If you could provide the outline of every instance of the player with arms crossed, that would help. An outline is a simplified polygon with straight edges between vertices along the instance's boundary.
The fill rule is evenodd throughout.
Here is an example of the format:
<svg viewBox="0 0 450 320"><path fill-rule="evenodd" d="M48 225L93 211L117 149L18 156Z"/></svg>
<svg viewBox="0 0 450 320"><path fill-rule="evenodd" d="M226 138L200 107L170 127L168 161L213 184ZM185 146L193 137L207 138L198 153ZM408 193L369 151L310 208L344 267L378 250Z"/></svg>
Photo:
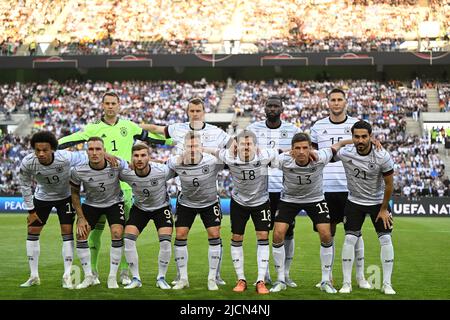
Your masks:
<svg viewBox="0 0 450 320"><path fill-rule="evenodd" d="M130 212L130 216L126 225L124 235L125 249L124 253L132 274L133 278L130 284L124 288L129 289L141 287L142 285L139 273L139 262L136 244L137 239L147 225L149 220L153 219L158 233L160 248L158 258L158 272L156 286L162 289L168 289L172 288L166 282L165 278L171 255L171 241L173 226L173 219L166 185L166 181L174 177L176 174L165 165L157 163L151 163L149 155L150 151L148 145L139 142L132 147L132 161L134 170L128 169L124 169L120 174L120 180L126 182L132 187L134 202Z"/></svg>
<svg viewBox="0 0 450 320"><path fill-rule="evenodd" d="M184 123L176 123L165 126L150 124L143 124L142 127L152 133L164 135L168 139L173 139L177 154L182 154L185 148L184 146L186 134L193 131L201 137L201 146L207 148L225 148L231 141L231 137L222 130L216 126L205 123L205 105L203 100L199 98L194 98L189 100L186 112L189 121ZM218 285L225 285L226 283L221 279L220 272L222 257L222 248L221 250L219 267L217 271L216 281ZM177 265L177 278L171 283L175 285L180 276Z"/></svg>
<svg viewBox="0 0 450 320"><path fill-rule="evenodd" d="M119 182L119 172L128 166L125 162L121 161L118 167L112 167L105 159L105 150L103 140L98 137L92 137L88 139L87 150L89 160L88 164L83 165L72 168L70 181L72 194L72 202L77 215L77 254L81 262L85 276L83 282L77 285L75 289L82 289L96 284L94 275L92 273L90 252L87 240L90 232L96 225L101 215L105 215L108 221L110 228L112 241L110 251L110 271L107 283L108 287L112 289L118 288L117 279L117 273L122 254L123 246L123 232L125 221L123 195ZM80 196L80 189L82 183L86 194L85 202L81 205Z"/></svg>
<svg viewBox="0 0 450 320"><path fill-rule="evenodd" d="M275 95L269 96L265 104L265 108L266 120L255 122L248 126L247 130L253 131L256 135L258 140L258 147L262 149L271 148L279 152L290 150L292 138L295 134L300 132L299 128L292 124L281 120L281 116L283 112L283 106L282 97ZM276 213L280 199L280 194L282 187L282 172L277 168L273 167L269 167L269 183L268 188L270 200L270 209L272 214ZM284 247L286 252L285 273L286 284L291 287L297 287L297 284L291 279L289 274L294 255L295 249L294 233L295 221L289 227L286 234ZM269 269L268 269L265 277L266 283L271 283Z"/></svg>
<svg viewBox="0 0 450 320"><path fill-rule="evenodd" d="M381 291L386 294L395 294L391 284L391 280L394 258L394 252L391 237L393 225L392 215L390 211L389 203L393 190L393 161L389 153L385 150L377 150L371 142L372 128L370 124L364 121L358 121L351 128L353 144L340 149L334 158L343 162L348 184L349 194L345 209L344 221L345 239L342 252L343 286L338 292L343 293L348 293L352 292L351 278L353 262L355 258L355 248L366 214L369 214L378 236L381 247L381 259L383 271L383 285Z"/></svg>
<svg viewBox="0 0 450 320"><path fill-rule="evenodd" d="M53 207L56 209L60 223L61 233L63 241L62 254L64 261L64 273L62 279L63 288L73 288L70 276L74 250L73 225L75 214L72 205L69 181L71 167L87 163L88 159L85 153L80 152L56 151L58 144L56 138L50 131L41 131L34 134L31 139L31 146L35 152L28 155L22 160L20 170L21 189L24 200L24 207L29 213L27 220L28 224L28 234L26 244L27 254L31 273L29 279L20 287L28 287L40 284L38 269L38 263L40 252L40 246L39 237ZM33 178L37 183L33 197L32 184Z"/></svg>
<svg viewBox="0 0 450 320"><path fill-rule="evenodd" d="M59 149L68 148L87 141L91 137L100 137L103 139L105 148L107 152L126 161L131 161L131 148L136 139L153 144L171 144L171 140L166 140L162 137L148 132L135 123L131 121L119 118L120 106L120 100L118 95L113 92L106 92L102 98L103 117L98 122L87 124L83 131L76 132L68 136L59 139ZM91 252L93 273L96 278L94 283L99 285L98 272L98 260L101 244L101 237L105 224L106 220L105 216L101 216L97 224L90 234L88 241ZM132 203L132 196L131 187L124 182L121 182L121 188L124 194L125 216L127 219ZM120 277L123 285L129 284L128 267L124 257L121 262L121 273Z"/></svg>
<svg viewBox="0 0 450 320"><path fill-rule="evenodd" d="M181 187L181 191L177 199L176 220L175 224L176 230L176 236L174 252L175 256L175 260L180 274L180 279L176 283L172 289L179 290L189 286L188 277L188 255L187 242L188 234L197 214L199 214L207 231L209 244L208 259L209 263L208 286L208 290L218 290L216 279L217 271L220 262L222 242L220 236L220 227L222 216L218 200L217 179L217 174L224 166L219 164L217 158L207 153L202 153L201 138L197 133L192 132L188 132L185 138L184 145L186 149L182 155L172 156L168 161L168 167L177 173L180 178Z"/></svg>
<svg viewBox="0 0 450 320"><path fill-rule="evenodd" d="M312 150L310 137L304 133L297 133L292 140L292 151L280 155L278 165L283 174L283 187L278 211L275 217L272 252L278 276L278 280L270 291L277 292L286 289L284 266L285 261L284 238L288 228L301 210L305 210L313 223L314 230L318 232L321 241L320 256L322 273L321 290L330 293L337 293L330 280L330 275L333 257L330 224L330 218L327 205L323 193L323 170L325 166L333 157L337 150L346 143L351 143L351 140L341 141L330 148L319 150L316 161L312 162L309 157Z"/></svg>
<svg viewBox="0 0 450 320"><path fill-rule="evenodd" d="M321 149L326 148L342 140L351 139L351 126L359 120L346 114L346 94L342 89L334 88L328 94L329 116L316 122L311 129L311 138L312 144L315 149ZM323 186L325 194L325 199L328 204L331 224L331 233L334 240L336 229L336 225L343 222L345 204L348 196L347 182L344 168L342 162L338 161L329 163L325 166L324 173ZM365 289L372 289L370 283L365 279L364 272L364 241L361 233L355 246L356 268L356 276L358 287ZM329 278L332 282L332 271ZM320 287L321 281L315 286ZM333 256L335 251L333 242Z"/></svg>
<svg viewBox="0 0 450 320"><path fill-rule="evenodd" d="M269 292L265 285L264 279L268 266L270 253L268 236L271 228L271 214L268 189L268 166L278 157L278 151L271 149L264 149L257 153L257 136L251 131L245 130L237 135L237 156L231 151L223 149L215 152L216 156L229 167L233 182L230 213L232 235L231 244L231 254L238 280L233 292L243 292L248 288L244 272L244 261L243 244L245 229L248 219L252 218L255 228L257 240L257 258L258 272L256 284L256 290L258 294L268 294Z"/></svg>

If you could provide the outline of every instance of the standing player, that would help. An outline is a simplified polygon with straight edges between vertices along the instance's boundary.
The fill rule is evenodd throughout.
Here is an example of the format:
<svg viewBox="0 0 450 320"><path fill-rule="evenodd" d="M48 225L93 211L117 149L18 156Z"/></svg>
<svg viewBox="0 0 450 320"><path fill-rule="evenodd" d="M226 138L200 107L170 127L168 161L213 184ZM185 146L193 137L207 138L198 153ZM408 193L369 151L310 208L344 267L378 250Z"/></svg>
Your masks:
<svg viewBox="0 0 450 320"><path fill-rule="evenodd" d="M330 112L330 116L316 122L311 129L311 139L313 147L317 149L326 148L344 139L351 139L351 126L359 120L346 114L346 99L345 92L340 89L335 88L328 93L328 101ZM348 194L347 183L342 162L338 161L327 164L324 170L324 186L325 198L329 208L331 227L331 234L334 239L337 224L343 222L344 210ZM361 233L355 246L356 268L356 278L359 287L365 289L372 289L370 283L365 279L364 272L364 241ZM333 240L333 255L335 250ZM316 285L319 287L320 283Z"/></svg>
<svg viewBox="0 0 450 320"><path fill-rule="evenodd" d="M230 214L232 234L231 245L231 254L238 280L233 292L244 292L247 288L247 284L244 272L244 264L243 243L245 228L248 220L251 216L255 227L257 242L257 258L258 272L256 284L256 290L258 294L268 294L269 290L265 286L264 279L268 266L270 253L268 236L271 228L271 214L268 189L268 168L270 163L276 160L278 152L272 149L263 149L257 154L257 140L256 135L251 131L245 130L237 135L237 157L234 156L233 152L223 149L216 152L217 157L229 166L234 186L232 192Z"/></svg>
<svg viewBox="0 0 450 320"><path fill-rule="evenodd" d="M150 134L135 123L131 121L119 118L120 107L119 102L119 96L113 92L106 92L102 98L102 106L104 113L103 117L99 121L87 125L83 130L59 139L60 149L67 148L85 142L91 137L97 136L102 138L107 152L124 160L131 161L131 147L136 139L150 143L168 144L172 141L166 141L159 136ZM88 242L91 251L92 263L92 269L95 277L98 275L98 259L101 243L101 237L106 221L105 217L101 216L97 224L90 234ZM122 181L121 186L124 195L125 207L125 215L128 216L132 203L132 196L131 187ZM120 277L123 285L129 284L130 280L128 276L127 264L124 258L121 262L121 273ZM96 284L100 283L98 277L96 277Z"/></svg>
<svg viewBox="0 0 450 320"><path fill-rule="evenodd" d="M168 164L169 168L175 171L180 178L181 188L181 192L178 196L177 203L176 220L175 224L176 228L176 237L174 250L176 263L178 267L180 278L176 283L172 289L178 290L189 286L187 269L188 259L187 239L189 231L194 221L197 214L199 214L207 231L209 246L208 256L209 264L209 270L207 286L209 290L218 290L216 278L218 266L220 262L222 242L220 236L220 227L222 216L218 200L217 181L217 177L218 171L222 169L223 165L218 164L218 159L212 155L202 152L201 137L196 133L189 131L185 138L184 145L186 149L183 154L169 158Z"/></svg>
<svg viewBox="0 0 450 320"><path fill-rule="evenodd" d="M271 292L278 292L286 289L284 267L285 259L284 240L287 229L300 211L305 210L313 223L314 230L318 232L321 241L320 256L322 273L321 290L330 293L337 293L330 280L330 274L333 256L332 249L332 240L330 228L330 218L327 205L323 193L323 170L325 166L333 157L336 152L346 142L342 141L329 148L322 149L318 153L318 159L315 163L310 161L310 154L312 150L310 137L304 133L297 133L292 140L292 149L290 153L284 153L279 156L279 167L283 174L283 185L280 202L275 221L273 236L273 256L278 276L276 284L271 288Z"/></svg>
<svg viewBox="0 0 450 320"><path fill-rule="evenodd" d="M132 146L132 162L135 170L125 169L120 173L120 180L127 182L132 187L134 202L125 229L124 235L125 249L124 253L133 277L132 281L125 289L141 287L141 280L139 274L138 255L136 247L136 240L148 223L150 219L153 219L158 233L160 246L158 258L158 266L159 268L156 285L162 289L168 289L172 288L166 282L165 277L171 256L171 241L173 226L173 220L169 200L169 196L167 192L166 181L174 177L175 173L165 165L157 163L149 163L149 147L145 144L139 143Z"/></svg>
<svg viewBox="0 0 450 320"><path fill-rule="evenodd" d="M253 131L256 135L258 140L258 147L262 149L271 148L279 152L283 152L290 149L293 136L300 131L298 127L290 123L285 122L281 120L281 115L283 111L283 105L281 97L275 95L268 98L265 105L266 120L253 123L248 126L247 130ZM273 214L276 213L280 199L280 194L282 186L282 172L277 168L269 168L269 185L270 209ZM294 255L295 247L294 235L295 219L290 226L286 234L285 241L286 258L285 265L285 274L286 284L291 287L297 287L297 284L291 279L289 274ZM266 282L270 283L270 274L268 268L266 276Z"/></svg>
<svg viewBox="0 0 450 320"><path fill-rule="evenodd" d="M230 140L230 136L221 129L216 126L205 123L205 106L203 100L199 98L192 98L189 102L186 110L189 122L181 123L175 123L167 126L163 126L150 124L142 124L142 128L156 134L164 135L167 139L171 138L176 144L177 154L182 154L185 149L184 145L186 134L194 131L195 133L200 135L202 146L206 148L224 148Z"/></svg>
<svg viewBox="0 0 450 320"><path fill-rule="evenodd" d="M31 139L31 146L35 152L28 155L22 160L20 171L21 190L24 200L24 207L30 212L27 219L28 225L28 234L26 244L27 254L31 273L29 279L20 287L28 287L40 284L38 269L38 263L40 252L40 246L39 237L53 207L56 208L60 223L61 233L63 241L62 254L64 261L64 273L62 279L62 288L72 288L70 275L73 258L74 245L73 234L74 211L72 205L69 182L71 167L87 163L88 159L85 153L76 153L64 151L56 151L58 144L56 138L50 131L41 131L34 134ZM37 183L33 197L32 184L33 178Z"/></svg>
<svg viewBox="0 0 450 320"><path fill-rule="evenodd" d="M221 129L216 126L205 123L205 106L203 100L199 98L194 98L189 101L187 108L187 115L190 122L172 124L167 126L162 126L150 124L143 124L141 127L156 134L166 135L164 137L173 139L178 154L182 154L184 149L184 145L186 134L190 132L194 132L200 135L202 147L209 148L223 148L229 144L230 140L230 136ZM220 270L222 259L222 249L221 247L220 261L216 281L218 285L225 285L225 282L221 279ZM177 268L177 278L172 283L174 285L179 278L179 271Z"/></svg>
<svg viewBox="0 0 450 320"><path fill-rule="evenodd" d="M80 259L85 275L84 281L76 286L76 289L82 289L96 284L95 278L92 273L90 251L87 241L90 231L95 227L101 215L106 215L111 232L110 267L110 271L107 283L108 287L112 289L118 288L117 279L117 273L122 254L123 246L123 230L125 222L123 194L120 188L119 179L119 173L128 165L122 160L118 167L112 167L105 159L105 150L103 140L98 137L90 137L87 144L87 149L89 160L87 164L72 168L70 181L72 193L72 202L77 215L77 254ZM81 205L80 196L80 189L82 183L86 194L85 202Z"/></svg>
<svg viewBox="0 0 450 320"><path fill-rule="evenodd" d="M365 219L366 214L369 214L378 236L381 247L381 259L383 271L383 284L381 291L386 294L395 294L391 284L391 277L394 259L394 252L391 237L393 225L392 215L390 211L389 203L393 190L393 161L389 153L385 150L376 150L371 141L372 128L370 124L364 121L358 121L351 128L353 144L343 148L336 154L335 158L342 161L347 179L349 192L345 210L344 220L345 238L342 253L343 283L340 293L348 293L352 292L351 278L353 262L355 257L355 246L361 233L361 229Z"/></svg>

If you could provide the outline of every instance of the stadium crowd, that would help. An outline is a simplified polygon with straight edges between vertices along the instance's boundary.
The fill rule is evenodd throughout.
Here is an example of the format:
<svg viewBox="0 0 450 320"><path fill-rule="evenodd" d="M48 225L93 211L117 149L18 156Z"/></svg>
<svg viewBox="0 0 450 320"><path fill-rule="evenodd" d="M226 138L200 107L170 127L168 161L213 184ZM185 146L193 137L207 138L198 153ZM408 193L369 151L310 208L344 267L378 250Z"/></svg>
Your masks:
<svg viewBox="0 0 450 320"><path fill-rule="evenodd" d="M402 194L408 195L408 187L403 192L404 186L411 186L418 176L423 183L419 193L423 195L448 195L448 188L443 162L439 157L435 142L429 143L430 137L424 139L408 136L405 131L406 127L406 117L411 115L414 105L422 111L427 111L426 95L422 88L408 88L399 83L382 83L363 80L327 82L284 80L276 80L268 82L241 81L237 83L233 106L237 115L251 115L252 122L264 119L263 102L269 94L277 94L285 97L283 120L293 123L306 133L315 121L327 116L327 91L334 87L342 87L348 94L348 113L373 123L374 135L395 155L397 165L396 192L400 190ZM27 110L35 121L36 129L45 128L60 137L79 130L91 119L98 118L100 97L105 91L113 89L121 98L122 112L121 116L138 123L148 122L151 118L153 123L162 125L186 121L185 106L191 97L200 96L206 99L206 112L215 112L226 84L222 82L209 83L204 80L190 83L186 82L165 81L151 82L126 81L113 83L88 81L84 82L70 81L61 83L51 80L45 83L2 85L0 92L0 104L10 105L11 110ZM18 192L17 170L19 162L29 150L28 141L29 137L21 138L7 134L3 139L0 152L2 181L1 193L14 194ZM229 196L233 184L228 171L224 170L219 175L219 188L221 196ZM154 148L152 157L164 162L171 153L171 148ZM176 185L169 186L172 195L176 194Z"/></svg>
<svg viewBox="0 0 450 320"><path fill-rule="evenodd" d="M450 111L450 86L448 85L440 84L438 87L439 104L440 112L445 112Z"/></svg>
<svg viewBox="0 0 450 320"><path fill-rule="evenodd" d="M54 36L53 45L61 55L78 54L172 54L206 52L206 44L220 43L231 34L233 39L245 43L255 43L258 52L310 52L327 51L338 52L393 51L400 50L400 45L403 41L416 39L419 25L422 21L438 21L441 26L443 39L450 34L450 3L443 1L430 1L428 7L413 1L357 1L349 0L327 1L307 1L285 0L275 1L259 0L255 1L195 0L170 2L157 0L128 2L124 0L114 1L75 1L61 0L48 2L7 0L0 3L0 52L4 55L13 55L23 43L32 45L30 49L36 51L36 37L45 32Z"/></svg>

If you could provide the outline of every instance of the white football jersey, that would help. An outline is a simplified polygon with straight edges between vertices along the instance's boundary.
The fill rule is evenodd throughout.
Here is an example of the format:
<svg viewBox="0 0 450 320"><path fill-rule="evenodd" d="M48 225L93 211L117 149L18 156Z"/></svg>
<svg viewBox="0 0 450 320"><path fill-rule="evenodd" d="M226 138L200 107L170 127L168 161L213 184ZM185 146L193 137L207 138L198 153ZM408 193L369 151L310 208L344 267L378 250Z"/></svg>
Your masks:
<svg viewBox="0 0 450 320"><path fill-rule="evenodd" d="M317 144L319 149L327 148L341 140L352 139L351 128L358 119L347 116L345 121L340 123L335 123L331 121L329 117L317 121L311 129L311 142ZM345 171L341 162L331 162L324 168L324 192L346 192L348 191Z"/></svg>
<svg viewBox="0 0 450 320"><path fill-rule="evenodd" d="M180 155L170 157L167 164L169 168L176 172L180 178L181 190L180 194L178 196L178 202L184 206L194 208L202 208L210 206L217 202L218 202L217 175L220 170L223 169L223 164L219 164L219 160L215 157L206 153L202 153L202 159L197 165L183 164Z"/></svg>
<svg viewBox="0 0 450 320"><path fill-rule="evenodd" d="M85 203L87 205L100 208L106 208L123 201L123 193L120 187L119 174L123 169L128 167L125 161L121 160L118 167L111 167L110 163L106 161L106 166L102 169L95 169L91 167L89 163L79 166L77 166L71 169L71 176L70 183L77 186L83 185L86 194Z"/></svg>
<svg viewBox="0 0 450 320"><path fill-rule="evenodd" d="M199 134L201 137L202 146L206 148L222 148L226 146L230 139L230 136L221 129L219 127L205 123L204 127L199 130L193 130L190 126L189 121L184 123L178 123L172 124L167 127L168 132L170 136L176 143L176 153L181 154L184 148L185 137L187 133L193 131Z"/></svg>
<svg viewBox="0 0 450 320"><path fill-rule="evenodd" d="M247 207L255 207L264 204L269 200L268 185L268 170L270 162L276 162L278 155L278 151L271 149L267 149L261 150L260 154L256 154L254 158L247 162L242 161L239 157L235 157L230 155L228 150L222 149L219 153L219 159L229 166L230 171L233 183L232 196L235 201L242 206Z"/></svg>
<svg viewBox="0 0 450 320"><path fill-rule="evenodd" d="M245 130L250 130L256 134L258 140L257 144L259 148L264 149L270 148L277 151L281 149L282 151L290 150L293 136L301 130L293 124L282 121L281 126L275 129L268 128L265 121L259 121L251 124ZM283 175L279 169L269 167L269 192L281 192Z"/></svg>
<svg viewBox="0 0 450 320"><path fill-rule="evenodd" d="M383 201L385 185L383 176L391 174L394 172L393 160L389 153L384 149L379 151L372 145L372 149L368 155L359 155L356 148L353 144L340 149L334 158L342 161L347 178L349 194L347 199L358 204L367 206L381 204Z"/></svg>
<svg viewBox="0 0 450 320"><path fill-rule="evenodd" d="M175 175L175 171L169 169L167 165L156 163L150 163L150 172L145 176L138 176L135 171L128 168L123 170L122 171L119 176L120 180L126 182L131 186L133 195L134 205L144 211L153 211L169 205L169 196L167 190L166 181L174 177Z"/></svg>
<svg viewBox="0 0 450 320"><path fill-rule="evenodd" d="M294 158L288 153L279 154L279 161L278 165L283 174L283 187L280 199L286 202L303 204L304 203L311 203L320 201L324 199L323 186L323 171L325 166L333 158L333 153L331 148L326 148L318 151L318 160L313 162L309 161L307 165L303 166L298 165Z"/></svg>
<svg viewBox="0 0 450 320"><path fill-rule="evenodd" d="M19 180L20 178L22 195L24 199L24 205L25 209L30 210L34 209L33 199L32 182L33 177L37 184L34 194L35 198L42 201L56 201L65 199L70 197L71 193L69 181L70 177L70 168L76 166L87 163L88 159L86 152L72 152L61 150L56 150L53 155L53 160L51 164L47 165L41 165L34 153L28 155L21 161Z"/></svg>

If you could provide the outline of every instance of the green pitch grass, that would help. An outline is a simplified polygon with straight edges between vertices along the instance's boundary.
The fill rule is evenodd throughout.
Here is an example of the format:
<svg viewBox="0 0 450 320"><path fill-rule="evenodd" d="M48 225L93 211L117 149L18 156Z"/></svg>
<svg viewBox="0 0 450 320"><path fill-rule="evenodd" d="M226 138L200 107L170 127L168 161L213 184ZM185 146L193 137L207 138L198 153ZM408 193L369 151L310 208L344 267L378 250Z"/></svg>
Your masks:
<svg viewBox="0 0 450 320"><path fill-rule="evenodd" d="M232 291L236 278L230 255L230 229L229 216L224 217L222 231L224 250L222 269L222 276L227 284L218 291L212 292L207 291L208 255L208 245L206 233L198 217L189 235L189 274L190 288L181 291L163 290L156 288L155 283L159 245L154 226L150 224L138 240L138 249L140 260L140 270L143 283L143 288L131 290L118 289L114 290L107 289L106 281L109 270L109 258L110 236L108 232L104 232L100 264L100 275L101 285L81 290L69 290L61 288L61 278L63 271L63 265L61 257L61 239L56 215L52 215L41 236L41 254L39 264L41 285L29 288L19 288L20 284L28 279L29 271L25 248L26 230L26 215L4 214L0 216L0 276L1 282L0 299L63 299L67 300L80 299L187 299L191 300L214 299L248 299L259 300L282 299L315 299L319 300L366 299L450 299L450 288L448 284L450 277L450 256L449 252L450 236L450 218L396 218L393 239L395 254L393 278L393 287L397 292L397 296L388 296L381 294L379 290L368 291L357 288L353 276L353 292L349 295L336 294L332 295L320 291L314 285L321 279L318 236L312 231L310 219L303 217L297 217L295 258L291 270L291 277L299 284L298 288L289 288L283 292L261 296L256 294L252 285L256 277L256 242L252 222L248 225L244 242L245 264L245 272L250 288L240 295ZM376 271L381 270L379 241L368 218L364 226L366 278L376 278ZM337 230L334 275L335 286L339 289L342 282L342 272L340 259L343 240L342 223ZM175 278L176 271L173 254L167 277L168 282ZM271 276L275 278L271 257ZM79 260L75 256L75 265L80 266Z"/></svg>

